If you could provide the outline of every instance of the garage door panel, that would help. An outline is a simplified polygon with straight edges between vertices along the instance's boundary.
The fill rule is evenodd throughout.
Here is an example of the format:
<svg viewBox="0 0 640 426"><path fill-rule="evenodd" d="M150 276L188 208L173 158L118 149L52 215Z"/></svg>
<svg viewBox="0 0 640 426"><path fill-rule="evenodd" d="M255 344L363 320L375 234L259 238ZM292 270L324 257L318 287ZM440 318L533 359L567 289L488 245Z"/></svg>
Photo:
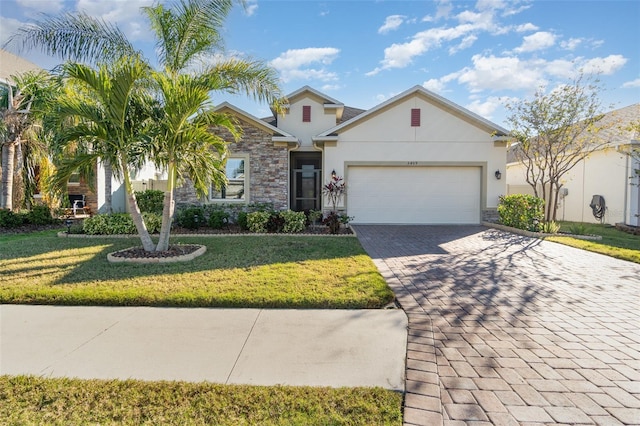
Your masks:
<svg viewBox="0 0 640 426"><path fill-rule="evenodd" d="M480 167L399 167L351 166L349 170L349 177L347 197L349 215L354 216L353 223L407 223L412 224L426 223L435 224L468 223L478 224L480 215Z"/></svg>

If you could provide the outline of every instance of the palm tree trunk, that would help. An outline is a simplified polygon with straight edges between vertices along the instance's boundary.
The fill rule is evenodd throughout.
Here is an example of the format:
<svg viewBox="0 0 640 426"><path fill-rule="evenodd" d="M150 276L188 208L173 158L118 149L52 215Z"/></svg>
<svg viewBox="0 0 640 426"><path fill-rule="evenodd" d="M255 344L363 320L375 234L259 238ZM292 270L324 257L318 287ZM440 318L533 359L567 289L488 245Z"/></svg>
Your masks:
<svg viewBox="0 0 640 426"><path fill-rule="evenodd" d="M123 172L128 205L132 219L135 225L145 251L151 252L155 251L155 246L146 227L136 200L135 193L133 189L127 166L127 163L124 159L120 161Z"/></svg>
<svg viewBox="0 0 640 426"><path fill-rule="evenodd" d="M112 205L112 173L113 175L111 164L108 160L105 160L103 164L104 170L104 176L105 182L104 193L105 197L104 208L103 208L105 213L109 214L113 212Z"/></svg>
<svg viewBox="0 0 640 426"><path fill-rule="evenodd" d="M13 176L15 152L15 146L14 142L7 142L2 145L2 188L0 208L12 210L13 188Z"/></svg>
<svg viewBox="0 0 640 426"><path fill-rule="evenodd" d="M14 173L12 193L13 198L12 201L12 205L15 209L19 209L23 207L25 191L24 172L24 165L23 146L20 140L15 141L15 151L14 168L13 173Z"/></svg>
<svg viewBox="0 0 640 426"><path fill-rule="evenodd" d="M169 247L171 224L175 208L174 191L176 179L176 169L174 164L170 162L168 169L168 174L167 189L164 195L163 206L163 211L162 222L159 239L156 249L158 251L166 251Z"/></svg>

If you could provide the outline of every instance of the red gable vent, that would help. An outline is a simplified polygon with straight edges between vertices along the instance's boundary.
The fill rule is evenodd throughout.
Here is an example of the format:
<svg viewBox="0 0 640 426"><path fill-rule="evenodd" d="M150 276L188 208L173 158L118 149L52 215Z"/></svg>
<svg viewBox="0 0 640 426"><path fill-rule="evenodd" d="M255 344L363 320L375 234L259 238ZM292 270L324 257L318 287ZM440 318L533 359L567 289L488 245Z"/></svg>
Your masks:
<svg viewBox="0 0 640 426"><path fill-rule="evenodd" d="M311 122L311 106L303 106L303 116L302 121L305 122Z"/></svg>
<svg viewBox="0 0 640 426"><path fill-rule="evenodd" d="M412 110L411 108L411 126L414 127L419 127L420 125L420 114L421 110L417 108L413 108Z"/></svg>

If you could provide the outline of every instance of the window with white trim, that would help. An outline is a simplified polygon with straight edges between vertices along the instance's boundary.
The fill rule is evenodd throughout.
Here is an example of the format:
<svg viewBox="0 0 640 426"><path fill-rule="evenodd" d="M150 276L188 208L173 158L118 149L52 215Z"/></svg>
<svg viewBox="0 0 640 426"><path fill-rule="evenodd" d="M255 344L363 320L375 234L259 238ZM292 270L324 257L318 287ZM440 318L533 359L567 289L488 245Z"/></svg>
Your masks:
<svg viewBox="0 0 640 426"><path fill-rule="evenodd" d="M225 171L227 179L227 185L218 189L214 187L211 188L211 200L238 201L243 201L246 199L248 184L248 160L244 157L230 157L227 161Z"/></svg>

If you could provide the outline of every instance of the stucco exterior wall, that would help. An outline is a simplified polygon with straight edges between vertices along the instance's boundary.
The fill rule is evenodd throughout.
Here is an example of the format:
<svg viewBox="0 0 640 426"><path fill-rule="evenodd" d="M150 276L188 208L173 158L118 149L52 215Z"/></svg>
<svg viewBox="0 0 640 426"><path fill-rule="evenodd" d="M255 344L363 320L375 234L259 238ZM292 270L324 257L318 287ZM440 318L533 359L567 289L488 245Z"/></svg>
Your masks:
<svg viewBox="0 0 640 426"><path fill-rule="evenodd" d="M309 93L307 96L301 97L292 102L287 113L283 115L278 115L278 128L288 133L296 136L300 141L300 146L299 150L304 151L314 150L312 141L312 137L336 125L336 113L335 109L328 109L325 111L323 100ZM311 106L311 122L303 122L303 106Z"/></svg>
<svg viewBox="0 0 640 426"><path fill-rule="evenodd" d="M497 208L500 196L506 193L506 179L497 180L493 174L499 169L503 175L506 167L506 147L493 141L492 136L486 131L428 102L420 97L416 96L380 112L357 126L340 132L338 143L327 143L324 150L325 182L333 169L342 177L345 173L345 163L392 163L396 166L450 165L455 166L473 165L482 167L482 183L485 196L482 208ZM421 108L421 126L411 127L410 112L412 108Z"/></svg>
<svg viewBox="0 0 640 426"><path fill-rule="evenodd" d="M226 130L215 129L229 144L230 156L238 155L245 156L248 160L249 179L248 188L245 187L245 200L241 201L223 200L198 200L192 182L186 181L182 187L176 189L176 205L208 203L242 203L246 204L253 203L272 203L276 210L288 208L289 155L287 147L275 146L272 140L272 135L247 123L242 121L243 136L237 143Z"/></svg>
<svg viewBox="0 0 640 426"><path fill-rule="evenodd" d="M562 220L593 223L599 222L593 215L589 206L593 195L600 195L604 197L606 205L605 223L612 224L628 221L631 213L629 207L633 191L637 191L637 187L631 185L628 156L613 149L593 153L587 160L579 163L563 177L562 182L568 193L559 205L557 212L557 219ZM526 185L524 164L509 164L507 171L507 181L509 193L524 193L523 189ZM527 191L531 192L530 187Z"/></svg>

